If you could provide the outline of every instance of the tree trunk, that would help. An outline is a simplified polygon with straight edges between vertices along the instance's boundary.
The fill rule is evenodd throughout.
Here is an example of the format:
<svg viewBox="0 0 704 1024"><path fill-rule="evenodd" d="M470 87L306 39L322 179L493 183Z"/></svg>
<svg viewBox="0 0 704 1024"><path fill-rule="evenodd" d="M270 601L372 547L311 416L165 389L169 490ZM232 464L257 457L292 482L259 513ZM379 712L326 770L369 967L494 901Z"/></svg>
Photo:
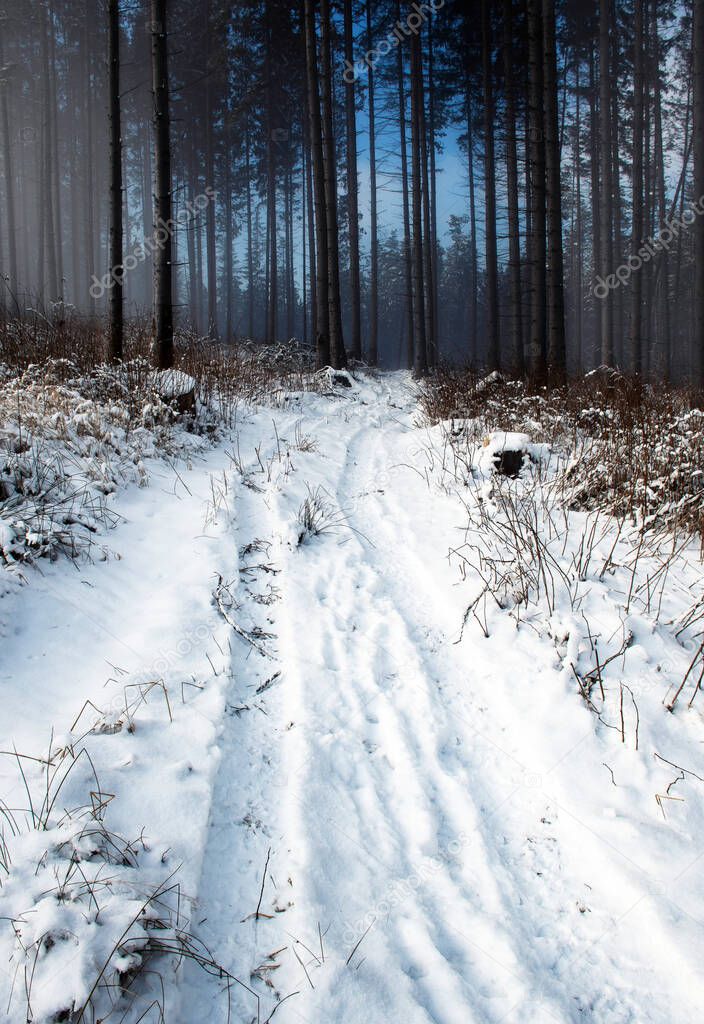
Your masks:
<svg viewBox="0 0 704 1024"><path fill-rule="evenodd" d="M601 264L600 197L599 153L598 95L595 64L595 45L592 41L589 54L589 90L588 94L589 110L590 178L590 189L592 236L592 249L591 253L592 269L592 278L596 283ZM594 308L594 321L592 327L592 349L589 362L590 367L597 366L601 358L600 344L601 330L601 305L603 299L597 298Z"/></svg>
<svg viewBox="0 0 704 1024"><path fill-rule="evenodd" d="M71 221L70 245L71 257L71 300L76 309L84 309L84 297L79 291L79 283L81 279L81 254L79 210L82 204L82 196L79 202L80 189L79 150L78 146L71 146L69 160L70 203ZM78 98L80 88L76 76L70 79L68 102L72 117L78 125L80 116L80 106ZM0 55L0 64L3 59Z"/></svg>
<svg viewBox="0 0 704 1024"><path fill-rule="evenodd" d="M376 154L375 99L375 83L373 66L370 62L368 69L369 142L370 194L370 233L371 249L369 311L369 335L368 360L371 365L376 365L378 357L378 227ZM366 17L367 45L368 51L372 51L371 0L366 1Z"/></svg>
<svg viewBox="0 0 704 1024"><path fill-rule="evenodd" d="M314 200L314 191L311 160L310 132L309 117L304 117L305 176L304 188L305 192L306 216L308 239L309 278L311 331L314 342L317 337L317 305L316 234Z"/></svg>
<svg viewBox="0 0 704 1024"><path fill-rule="evenodd" d="M233 339L233 237L234 233L231 171L232 149L232 113L228 102L225 115L227 119L225 130L225 255L224 265L226 298L226 342L231 343Z"/></svg>
<svg viewBox="0 0 704 1024"><path fill-rule="evenodd" d="M410 215L406 117L406 95L404 81L404 55L403 48L399 46L397 50L397 72L401 158L401 175L404 242L405 319L406 323L406 359L408 368L414 368L414 335L412 293L413 284ZM396 12L397 22L401 19L400 0L396 0Z"/></svg>
<svg viewBox="0 0 704 1024"><path fill-rule="evenodd" d="M44 231L45 253L48 276L49 299L53 301L59 299L59 285L57 269L55 222L54 208L52 128L53 122L51 108L51 84L49 60L49 35L50 29L46 9L42 6L41 23L41 50L43 85L43 128L42 175L43 179L42 196L42 214L44 221Z"/></svg>
<svg viewBox="0 0 704 1024"><path fill-rule="evenodd" d="M110 116L110 264L113 277L109 300L110 329L109 334L109 356L112 361L122 360L123 350L124 316L123 287L124 280L123 263L123 200L120 78L120 25L119 0L108 0L108 49Z"/></svg>
<svg viewBox="0 0 704 1024"><path fill-rule="evenodd" d="M575 295L575 364L577 375L584 371L583 360L583 322L584 308L583 285L583 242L581 166L581 103L580 58L577 54L575 61L575 149L574 168L576 219L576 228L572 243L572 260Z"/></svg>
<svg viewBox="0 0 704 1024"><path fill-rule="evenodd" d="M543 41L541 0L528 0L527 10L528 22L528 93L529 149L528 159L530 183L529 196L530 222L530 234L528 246L531 275L530 304L530 331L529 344L531 377L537 382L542 381L546 374L546 194L543 100Z"/></svg>
<svg viewBox="0 0 704 1024"><path fill-rule="evenodd" d="M514 83L513 27L513 0L503 0L503 59L504 67L506 152L509 250L508 261L509 293L509 328L510 346L506 361L509 373L522 378L524 371L523 349L520 236L520 218L519 213L515 94Z"/></svg>
<svg viewBox="0 0 704 1024"><path fill-rule="evenodd" d="M267 223L267 316L266 341L271 344L278 340L278 248L277 225L277 166L274 145L274 134L280 126L274 123L274 116L272 94L273 64L270 2L267 0L265 8L266 38L265 76L266 82L266 115L267 137L266 141Z"/></svg>
<svg viewBox="0 0 704 1024"><path fill-rule="evenodd" d="M499 338L497 249L496 228L496 189L495 178L493 81L490 13L489 0L482 0L481 7L483 92L484 96L484 166L485 210L486 308L486 336L487 340L486 363L489 372L500 368Z"/></svg>
<svg viewBox="0 0 704 1024"><path fill-rule="evenodd" d="M468 329L469 337L468 349L470 366L474 369L477 364L477 324L478 302L478 273L475 182L474 173L474 139L471 90L467 80L465 95L467 134L469 197L469 217L470 239L469 251L470 257L470 313Z"/></svg>
<svg viewBox="0 0 704 1024"><path fill-rule="evenodd" d="M197 278L198 271L197 238L196 231L200 232L199 219L196 215L187 226L188 273L189 291L189 308L191 324L196 333L200 333L199 314L199 282ZM196 162L193 135L191 135L189 150L189 158L187 176L190 197L192 204L197 196Z"/></svg>
<svg viewBox="0 0 704 1024"><path fill-rule="evenodd" d="M655 222L655 201L653 191L653 167L651 131L652 126L651 69L650 65L649 14L650 3L646 0L642 0L645 44L644 65L643 121L644 153L643 173L644 183L643 214L644 234L653 237ZM645 378L650 377L651 369L652 325L652 302L648 301L643 308L642 319L643 334L642 351L642 371ZM652 293L651 270L652 263L645 262L639 272L642 279L643 295L650 297Z"/></svg>
<svg viewBox="0 0 704 1024"><path fill-rule="evenodd" d="M601 250L601 277L604 282L616 268L611 267L613 228L612 152L611 143L611 102L610 35L611 31L610 16L610 0L599 0L599 94L600 98L599 127L601 177L599 211ZM601 300L600 334L601 340L601 364L612 367L614 354L613 339L613 307L612 290L605 285L606 293Z"/></svg>
<svg viewBox="0 0 704 1024"><path fill-rule="evenodd" d="M543 57L546 200L547 235L547 331L548 371L553 381L560 382L564 379L566 371L566 348L564 314L564 291L560 153L558 119L558 90L556 60L555 19L555 0L543 0Z"/></svg>
<svg viewBox="0 0 704 1024"><path fill-rule="evenodd" d="M632 220L631 243L632 253L638 253L643 241L643 55L644 47L643 14L641 3L635 3L633 63L634 71L633 132L632 185ZM639 375L642 371L642 275L637 271L629 281L631 308L629 340L629 368L632 373Z"/></svg>
<svg viewBox="0 0 704 1024"><path fill-rule="evenodd" d="M154 253L154 356L159 369L167 369L173 365L172 239L171 225L172 209L172 198L168 58L166 12L167 0L151 0L152 83L153 87L155 158L155 190L154 203L155 231L158 244Z"/></svg>
<svg viewBox="0 0 704 1024"><path fill-rule="evenodd" d="M430 245L432 274L430 292L432 299L432 314L431 318L433 343L432 349L433 365L437 364L439 356L438 308L440 251L438 244L437 215L437 171L436 166L437 156L436 133L436 97L434 43L433 29L434 19L431 12L428 22L428 112L429 119L428 132L430 189Z"/></svg>
<svg viewBox="0 0 704 1024"><path fill-rule="evenodd" d="M420 129L424 102L420 42L418 34L414 32L410 41L411 67L411 155L412 177L412 250L413 272L413 311L415 348L414 353L414 376L421 379L427 372L427 356L425 328L423 261L421 173L421 146Z"/></svg>
<svg viewBox="0 0 704 1024"><path fill-rule="evenodd" d="M209 1L206 6L206 94L205 101L206 121L205 125L206 161L206 185L214 190L206 210L206 232L208 296L208 336L215 339L218 335L217 308L217 282L216 229L215 183L213 130L214 115L213 102L213 84L214 64L212 60L211 14L211 5Z"/></svg>
<svg viewBox="0 0 704 1024"><path fill-rule="evenodd" d="M9 107L8 100L9 80L0 81L0 114L2 125L3 147L4 187L5 191L9 279L9 286L13 299L17 302L17 288L18 284L17 265L17 248L14 197L14 170L12 156L12 148L10 134ZM0 72L4 65L4 53L2 36L0 33Z"/></svg>
<svg viewBox="0 0 704 1024"><path fill-rule="evenodd" d="M142 237L145 241L151 233L153 222L152 171L152 162L151 147L148 120L140 131L142 164ZM145 311L149 308L151 296L151 277L148 263L142 269L142 296L143 306ZM193 226L189 224L187 229L189 240L192 239ZM189 277L192 273L193 262L189 260Z"/></svg>
<svg viewBox="0 0 704 1024"><path fill-rule="evenodd" d="M693 132L694 198L699 204L704 196L704 0L694 0L693 43L693 115L694 119ZM704 217L698 216L693 224L695 260L694 330L692 349L692 374L694 385L700 388L704 387Z"/></svg>
<svg viewBox="0 0 704 1024"><path fill-rule="evenodd" d="M56 253L57 275L57 297L63 301L65 288L63 258L63 229L61 211L61 187L59 145L57 89L56 54L56 43L54 23L54 6L52 0L49 0L49 56L51 72L50 85L50 110L49 115L52 127L51 135L52 151L51 155L52 163L52 199Z"/></svg>
<svg viewBox="0 0 704 1024"><path fill-rule="evenodd" d="M655 285L653 298L657 323L655 343L655 363L654 370L656 379L669 381L670 375L671 347L671 327L669 285L669 252L666 248L662 253L656 268ZM657 0L653 1L654 85L654 119L657 190L659 214L659 223L665 223L667 216L666 199L665 160L663 134L660 59L660 37L659 33Z"/></svg>
<svg viewBox="0 0 704 1024"><path fill-rule="evenodd" d="M329 364L331 358L329 312L329 267L325 202L325 178L323 162L322 125L321 115L314 0L304 0L304 29L306 44L307 96L310 127L311 164L313 181L316 246L316 320L315 324L316 338L317 362L319 368Z"/></svg>
<svg viewBox="0 0 704 1024"><path fill-rule="evenodd" d="M434 279L433 262L429 170L428 133L426 123L424 89L421 94L419 133L421 146L422 192L423 224L423 271L425 290L424 302L426 347L426 356L429 368L435 366L437 361L436 340L434 333L434 298L433 285ZM421 80L423 83L422 45L419 56Z"/></svg>
<svg viewBox="0 0 704 1024"><path fill-rule="evenodd" d="M249 118L247 113L247 123L245 131L245 164L246 186L247 222L247 269L248 291L248 340L254 340L254 304L255 294L253 240L252 203L250 153Z"/></svg>
<svg viewBox="0 0 704 1024"><path fill-rule="evenodd" d="M301 310L302 314L302 339L304 346L308 346L308 254L307 237L308 227L307 190L308 172L307 147L305 137L305 126L308 120L303 116L304 136L301 149L301 226L302 260L301 268L302 278Z"/></svg>
<svg viewBox="0 0 704 1024"><path fill-rule="evenodd" d="M350 258L351 345L350 352L353 359L360 359L362 354L361 335L361 296L358 193L359 188L357 154L356 107L355 76L349 77L349 70L353 65L353 27L352 0L344 0L344 27L346 71L343 76L345 81L346 136L347 158L347 206Z"/></svg>
<svg viewBox="0 0 704 1024"><path fill-rule="evenodd" d="M323 130L323 155L325 214L327 231L329 328L330 334L330 355L332 366L338 370L347 364L343 338L339 273L339 246L337 200L337 180L333 109L331 39L332 28L330 6L330 0L321 0L321 107Z"/></svg>
<svg viewBox="0 0 704 1024"><path fill-rule="evenodd" d="M286 278L287 341L294 337L295 329L294 263L293 244L294 229L293 216L293 193L292 162L289 157L285 180L286 186Z"/></svg>
<svg viewBox="0 0 704 1024"><path fill-rule="evenodd" d="M685 184L692 146L690 130L691 125L693 77L692 70L692 62L690 59L690 73L688 77L688 82L684 121L684 131L682 165L680 178L671 209L671 218L678 209L679 220L681 221L684 207ZM683 247L681 238L677 246L674 275L673 296L676 326L678 337L682 328L681 310L685 304L682 299L682 267ZM689 362L690 354L689 346L686 352L678 352L680 372ZM674 373L675 361L675 353L674 348L670 354L670 374Z"/></svg>

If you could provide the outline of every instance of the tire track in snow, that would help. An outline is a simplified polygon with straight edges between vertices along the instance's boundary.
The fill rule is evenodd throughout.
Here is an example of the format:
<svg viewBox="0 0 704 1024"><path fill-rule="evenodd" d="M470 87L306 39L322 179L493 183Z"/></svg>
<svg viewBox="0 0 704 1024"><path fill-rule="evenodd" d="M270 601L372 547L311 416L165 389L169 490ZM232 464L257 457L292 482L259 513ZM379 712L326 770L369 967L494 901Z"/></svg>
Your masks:
<svg viewBox="0 0 704 1024"><path fill-rule="evenodd" d="M287 620L286 661L298 676L304 720L297 732L299 839L306 849L299 868L305 880L304 904L312 927L321 917L341 965L358 931L350 927L374 914L378 918L356 957L372 980L366 986L349 984L342 969L330 969L324 991L309 997L317 1019L348 1021L364 1019L364 1005L384 1006L392 1019L447 1022L502 1020L515 1002L529 998L529 987L500 916L500 903L483 848L476 849L476 865L467 867L459 836L471 830L476 848L478 811L467 788L455 785L454 802L443 797L450 780L437 755L433 701L436 679L429 673L424 652L391 597L387 566L380 566L364 536L370 529L365 502L353 524L362 535L341 535L298 553L303 566L290 566L282 611ZM329 481L343 509L357 496L360 473L363 484L373 482L376 469L371 462L354 467L359 452L380 430L364 426L349 432L348 454L337 481ZM405 880L422 880L422 890L385 911L389 894ZM449 845L460 842L461 857L442 859ZM296 637L306 636L306 653L301 653Z"/></svg>
<svg viewBox="0 0 704 1024"><path fill-rule="evenodd" d="M453 748L451 760L439 744L436 756L420 761L422 773L441 790L454 788L458 806L481 778L486 786L476 827L482 839L482 855L500 891L500 917L511 923L517 960L523 965L526 990L502 1021L578 1021L586 1018L602 1021L644 1020L642 994L633 983L638 971L626 948L600 953L600 941L620 923L608 904L591 921L584 908L585 880L594 870L587 853L575 846L573 833L566 851L560 841L559 819L563 809L546 793L531 789L518 747L513 750L508 731L501 724L510 708L505 702L511 683L511 662L494 674L503 692L503 702L492 700L490 724L470 720L483 717L471 694L477 684L477 667L467 663L467 644L454 648L445 631L454 624L451 604L446 599L447 576L439 586L435 581L443 550L433 550L432 514L424 525L416 514L437 499L411 471L408 486L372 490L363 517L381 573L390 564L400 568L389 580L393 604L403 617L418 652L426 656L428 687L435 677L437 700L432 701L433 733L439 738L455 729L462 744ZM393 431L380 436L371 430L356 440L357 471L346 478L340 502L362 481L387 466L394 449ZM667 1001L660 998L649 1007L649 1020L665 1020ZM618 863L608 866L627 891L632 885ZM610 993L602 995L598 978L608 977ZM644 920L653 927L652 908L643 905ZM414 715L411 725L428 724L426 714ZM487 931L488 949L496 937ZM657 941L653 942L653 957L657 959ZM584 846L593 853L594 841ZM476 866L475 851L468 852ZM591 965L585 977L584 963Z"/></svg>

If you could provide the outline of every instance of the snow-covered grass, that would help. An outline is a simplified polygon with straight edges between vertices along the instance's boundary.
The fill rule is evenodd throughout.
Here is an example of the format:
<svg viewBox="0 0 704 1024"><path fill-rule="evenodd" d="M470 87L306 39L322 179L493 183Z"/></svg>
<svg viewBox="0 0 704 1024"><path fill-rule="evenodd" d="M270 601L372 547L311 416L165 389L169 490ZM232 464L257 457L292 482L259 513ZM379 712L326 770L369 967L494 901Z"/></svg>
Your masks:
<svg viewBox="0 0 704 1024"><path fill-rule="evenodd" d="M217 439L222 430L235 426L241 402L275 404L287 401L291 390L326 390L331 386L328 376L313 373L311 350L295 345L270 347L247 344L227 347L182 331L176 338L176 369L156 374L148 361L148 334L139 324L131 326L126 341L126 362L114 367L99 361L105 338L97 328L90 332L72 315L60 309L53 321L41 317L0 323L0 566L20 574L22 565L39 557L102 557L97 539L101 529L116 523L105 497L128 483L146 484L148 458L183 460L203 447L197 436ZM312 443L301 435L296 443L301 446Z"/></svg>
<svg viewBox="0 0 704 1024"><path fill-rule="evenodd" d="M498 373L481 380L469 372L443 371L420 388L420 403L428 422L449 421L475 444L492 431L523 431L552 445L555 451L569 455L560 478L563 502L567 507L603 511L623 519L631 519L650 532L701 534L704 523L704 412L699 397L686 390L651 386L609 370L600 370L562 387L530 389L520 382L505 381Z"/></svg>
<svg viewBox="0 0 704 1024"><path fill-rule="evenodd" d="M20 572L22 566L40 557L55 558L61 553L75 559L81 556L101 557L101 531L116 523L116 515L106 498L131 482L143 486L148 479L147 459L186 457L200 446L195 437L173 429L175 415L171 405L158 394L152 369L141 359L117 368L102 366L86 374L70 361L52 359L19 372L7 374L0 387L0 563L9 571Z"/></svg>

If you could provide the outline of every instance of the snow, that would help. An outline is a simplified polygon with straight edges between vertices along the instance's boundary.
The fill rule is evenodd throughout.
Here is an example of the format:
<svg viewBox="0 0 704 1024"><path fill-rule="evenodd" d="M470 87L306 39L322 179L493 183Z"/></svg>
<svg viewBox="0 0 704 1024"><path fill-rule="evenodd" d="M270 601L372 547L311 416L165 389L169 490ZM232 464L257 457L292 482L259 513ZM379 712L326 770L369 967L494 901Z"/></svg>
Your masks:
<svg viewBox="0 0 704 1024"><path fill-rule="evenodd" d="M0 867L0 914L21 922L18 937L8 922L0 931L0 1003L17 1024L25 1019L23 950L50 934L37 959L32 1002L37 1021L71 997L77 1006L150 889L178 876L181 918L236 982L210 976L191 961L152 960L164 977L169 1022L226 1021L363 1022L667 1024L699 1021L704 997L699 949L704 902L700 863L704 818L701 710L692 678L671 712L665 710L701 642L686 615L704 592L696 544L683 547L663 586L664 549L633 564L634 536L592 513L572 512L566 521L548 487L561 462L538 438L493 431L489 444L467 454L465 479L448 472L447 426L421 427L407 374L352 375L352 386L290 395L282 407L242 409L233 435L175 465L147 457L149 487L124 484L108 499L120 525L100 538L106 559L77 567L63 559L26 571L28 585L1 590L0 749L33 754L74 743L89 751L106 805L99 817L113 833L135 843L127 865L106 867L85 837L86 819L73 811L97 785L85 757L77 762L44 827L4 831L11 856L9 878ZM84 872L112 883L98 894L100 928L74 874L70 900L49 896L78 851ZM513 552L504 524L517 506L541 525L543 575L527 540ZM0 758L0 809L28 804L15 758ZM515 446L532 454L516 481L495 477L488 456ZM138 916L129 947L112 959L115 979L148 949L149 926ZM134 1021L161 989L147 975L132 1011ZM301 531L302 507L315 500L323 529ZM45 768L25 761L28 783L41 791ZM496 557L511 562L513 576L494 579ZM603 678L594 675L596 643Z"/></svg>
<svg viewBox="0 0 704 1024"><path fill-rule="evenodd" d="M176 399L195 392L196 382L193 377L179 370L172 369L155 372L153 384L155 392L165 401Z"/></svg>
<svg viewBox="0 0 704 1024"><path fill-rule="evenodd" d="M528 434L504 431L493 432L485 439L484 445L487 454L494 455L506 451L527 451L531 440Z"/></svg>

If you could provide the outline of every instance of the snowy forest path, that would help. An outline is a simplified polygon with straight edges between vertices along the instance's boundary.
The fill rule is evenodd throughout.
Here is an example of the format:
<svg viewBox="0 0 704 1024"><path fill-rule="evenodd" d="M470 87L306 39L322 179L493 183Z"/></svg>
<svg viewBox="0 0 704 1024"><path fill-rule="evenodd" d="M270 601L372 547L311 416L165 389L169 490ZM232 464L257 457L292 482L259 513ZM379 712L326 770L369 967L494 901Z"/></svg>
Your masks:
<svg viewBox="0 0 704 1024"><path fill-rule="evenodd" d="M639 962L619 947L619 918L607 900L589 905L594 881L622 888L627 912L638 906L641 944L649 956L658 956L650 909L637 892L631 899L626 867L563 804L563 794L554 795L551 773L592 735L592 723L545 743L546 725L525 729L512 695L524 678L556 671L554 649L527 631L529 648L517 646L509 623L501 657L478 636L457 644L463 611L458 575L446 556L464 534L463 510L456 495L428 485L423 448L429 436L415 425L416 399L404 374L368 378L352 398L326 404L276 414L273 434L265 444L245 427L242 449L255 448L238 495L234 529L240 553L256 549L268 567L235 593L246 627L273 633L266 660L240 642L233 644L232 694L221 740L221 761L195 919L202 937L230 972L258 993L259 1007L245 988L232 989L233 1020L262 1023L270 1016L304 1024L363 1024L401 1020L410 1024L570 1024L587 1019L613 1024L643 1019L635 983ZM184 990L183 1024L208 1017L215 1024L231 1019L202 977L191 969ZM306 498L320 503L323 530L305 533L298 513ZM282 457L282 449L303 430L311 442ZM648 1019L665 1021L667 993L661 993Z"/></svg>

